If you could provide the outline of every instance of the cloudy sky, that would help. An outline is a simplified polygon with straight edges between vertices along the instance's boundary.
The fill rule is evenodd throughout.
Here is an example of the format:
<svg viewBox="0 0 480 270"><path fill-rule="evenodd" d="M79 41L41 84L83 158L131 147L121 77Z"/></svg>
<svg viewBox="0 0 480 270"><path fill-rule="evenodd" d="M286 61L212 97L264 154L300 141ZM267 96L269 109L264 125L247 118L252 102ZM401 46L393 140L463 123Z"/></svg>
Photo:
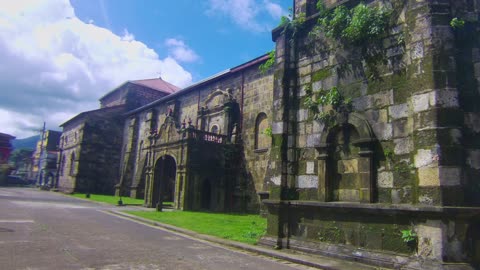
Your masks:
<svg viewBox="0 0 480 270"><path fill-rule="evenodd" d="M277 25L281 16L286 14L292 0L126 0L13 0L3 1L0 7L0 115L0 131L22 138L37 134L45 120L49 129L60 130L59 125L80 112L98 108L98 98L127 80L147 79L159 76L177 86L184 87L204 78L259 56L273 48L270 31Z"/></svg>

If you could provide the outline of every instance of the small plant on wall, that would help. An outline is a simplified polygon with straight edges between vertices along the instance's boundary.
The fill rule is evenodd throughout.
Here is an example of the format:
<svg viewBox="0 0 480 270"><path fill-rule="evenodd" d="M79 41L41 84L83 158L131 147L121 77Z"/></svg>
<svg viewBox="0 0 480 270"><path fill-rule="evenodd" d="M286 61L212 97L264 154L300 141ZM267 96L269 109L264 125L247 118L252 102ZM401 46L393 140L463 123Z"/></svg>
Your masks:
<svg viewBox="0 0 480 270"><path fill-rule="evenodd" d="M454 29L460 29L464 27L465 25L465 21L456 17L454 17L450 22L450 26Z"/></svg>
<svg viewBox="0 0 480 270"><path fill-rule="evenodd" d="M266 73L275 63L275 57L276 53L275 49L268 53L269 57L267 61L259 66L259 69L262 74Z"/></svg>
<svg viewBox="0 0 480 270"><path fill-rule="evenodd" d="M400 231L402 240L403 240L412 251L414 251L417 249L418 237L416 233L415 233L413 229L409 229L405 230L402 230Z"/></svg>
<svg viewBox="0 0 480 270"><path fill-rule="evenodd" d="M352 108L351 100L344 97L340 92L337 87L334 87L329 90L321 90L316 93L317 98L315 98L313 93L310 87L306 89L306 96L304 104L313 114L314 119L318 120L327 126L332 126L336 119L339 114L347 114L351 112ZM326 108L320 112L319 106Z"/></svg>
<svg viewBox="0 0 480 270"><path fill-rule="evenodd" d="M293 14L293 10L290 6L289 10L289 14L286 16L282 16L280 22L279 27L283 27L283 32L288 31L286 30L291 30L292 36L291 34L290 42L293 42L297 33L301 30L302 30L306 21L306 14L302 12L297 14L294 18Z"/></svg>
<svg viewBox="0 0 480 270"><path fill-rule="evenodd" d="M262 132L262 134L263 134L269 137L272 137L272 128L270 127L265 128Z"/></svg>
<svg viewBox="0 0 480 270"><path fill-rule="evenodd" d="M409 243L413 242L417 240L417 234L411 229L407 229L409 230L401 230L402 236L401 236L404 242Z"/></svg>

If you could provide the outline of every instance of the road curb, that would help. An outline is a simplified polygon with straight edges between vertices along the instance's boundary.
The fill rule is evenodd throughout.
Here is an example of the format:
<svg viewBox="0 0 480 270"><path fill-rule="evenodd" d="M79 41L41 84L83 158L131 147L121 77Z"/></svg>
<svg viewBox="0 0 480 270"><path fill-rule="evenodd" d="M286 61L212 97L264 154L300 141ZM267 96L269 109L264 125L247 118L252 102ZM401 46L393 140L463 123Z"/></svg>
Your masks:
<svg viewBox="0 0 480 270"><path fill-rule="evenodd" d="M314 259L311 255L306 255L290 251L283 251L275 250L264 247L251 245L198 233L193 231L177 227L167 224L143 218L116 210L106 210L108 213L133 220L150 225L162 228L174 232L183 234L195 238L238 249L270 257L287 261L294 263L326 270L336 270L353 269L352 267L354 264L356 269L376 269L368 266L362 267L357 263L340 261L335 259L318 255L314 255Z"/></svg>

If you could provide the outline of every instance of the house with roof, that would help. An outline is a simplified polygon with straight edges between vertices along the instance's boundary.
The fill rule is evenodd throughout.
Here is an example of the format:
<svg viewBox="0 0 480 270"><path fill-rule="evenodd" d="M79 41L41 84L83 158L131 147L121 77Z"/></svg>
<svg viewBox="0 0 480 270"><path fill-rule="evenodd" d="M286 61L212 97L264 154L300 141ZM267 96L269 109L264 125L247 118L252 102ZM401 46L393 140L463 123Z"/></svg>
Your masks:
<svg viewBox="0 0 480 270"><path fill-rule="evenodd" d="M144 105L175 92L179 88L159 78L154 79L127 81L100 98L100 109L83 112L70 119L61 125L63 131L60 140L57 178L54 187L63 192L75 192L113 194L114 186L118 181L120 158L122 147L123 114L128 111Z"/></svg>

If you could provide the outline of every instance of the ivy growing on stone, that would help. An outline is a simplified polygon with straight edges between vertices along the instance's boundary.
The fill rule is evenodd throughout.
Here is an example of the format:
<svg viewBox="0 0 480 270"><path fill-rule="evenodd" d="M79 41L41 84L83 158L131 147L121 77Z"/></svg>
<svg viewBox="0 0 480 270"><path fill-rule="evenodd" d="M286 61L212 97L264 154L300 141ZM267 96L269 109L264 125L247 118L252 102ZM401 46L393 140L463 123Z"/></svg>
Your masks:
<svg viewBox="0 0 480 270"><path fill-rule="evenodd" d="M292 31L291 32L291 36L289 41L292 42L294 41L297 34L301 29L303 29L306 19L306 14L302 12L303 13L298 13L294 18L292 8L289 8L289 14L286 16L282 16L280 22L279 27L283 27L283 31L281 32L285 33L288 30Z"/></svg>
<svg viewBox="0 0 480 270"><path fill-rule="evenodd" d="M374 7L361 3L349 10L346 6L341 5L333 9L327 9L323 1L317 1L317 8L319 17L316 25L309 34L309 37L318 38L322 32L328 38L339 40L344 47L353 46L360 48L369 74L369 79L379 78L378 63L386 63L385 52L382 42L383 38L387 36L390 20L391 10L384 7Z"/></svg>
<svg viewBox="0 0 480 270"><path fill-rule="evenodd" d="M318 98L314 98L313 93L310 87L306 89L306 96L304 101L304 105L313 113L315 120L318 120L327 126L331 126L334 124L336 115L339 113L349 113L352 109L351 100L344 97L340 92L337 87L333 87L332 89L328 90L321 90L316 93L317 97ZM320 111L319 106L327 107L327 110Z"/></svg>
<svg viewBox="0 0 480 270"><path fill-rule="evenodd" d="M411 229L407 230L401 230L402 236L401 236L404 242L408 243L413 242L417 240L417 234Z"/></svg>
<svg viewBox="0 0 480 270"><path fill-rule="evenodd" d="M465 21L456 17L454 17L450 22L450 26L454 29L460 29L464 27L465 25Z"/></svg>
<svg viewBox="0 0 480 270"><path fill-rule="evenodd" d="M272 137L273 133L272 132L272 128L270 127L265 128L262 132L262 134L263 134L267 136Z"/></svg>
<svg viewBox="0 0 480 270"><path fill-rule="evenodd" d="M318 23L320 29L324 31L327 37L334 38L349 42L355 44L364 44L370 41L384 37L387 32L389 17L392 12L383 7L371 7L361 3L350 10L343 5L341 5L330 11L326 9L322 0L317 3L317 8L320 14L319 16Z"/></svg>
<svg viewBox="0 0 480 270"><path fill-rule="evenodd" d="M263 75L265 73L275 64L275 60L276 50L274 49L268 53L269 57L267 61L259 66L259 69Z"/></svg>

